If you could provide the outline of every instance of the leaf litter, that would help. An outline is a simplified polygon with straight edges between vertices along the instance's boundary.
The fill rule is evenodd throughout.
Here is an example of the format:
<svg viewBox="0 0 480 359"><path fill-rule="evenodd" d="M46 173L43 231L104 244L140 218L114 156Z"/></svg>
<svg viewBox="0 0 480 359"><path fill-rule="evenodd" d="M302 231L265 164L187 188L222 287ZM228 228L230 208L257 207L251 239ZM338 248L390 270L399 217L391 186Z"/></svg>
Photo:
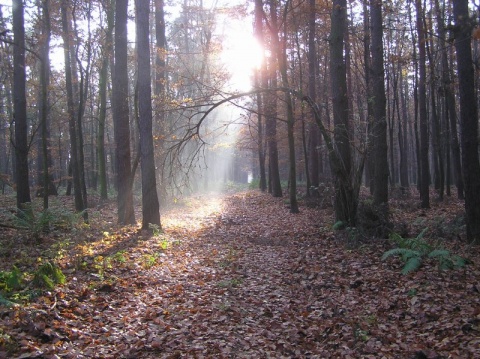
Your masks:
<svg viewBox="0 0 480 359"><path fill-rule="evenodd" d="M169 209L162 216L163 232L153 236L140 232L137 227L118 228L115 224L113 203L91 215L93 224L69 233L46 234L42 244L31 245L22 239L11 245L15 231L7 228L0 233L3 248L11 248L1 265L2 270L26 257L35 257L63 241L68 243L57 260L67 278L67 284L46 292L19 306L0 306L0 358L341 358L475 358L480 356L480 273L478 265L478 249L456 241L452 242L458 251L467 253L473 263L462 270L438 271L434 264L425 263L419 271L406 276L400 275L401 262L380 260L382 253L392 246L386 240L376 240L350 249L331 229L334 221L331 209L301 207L301 214L291 215L283 200L250 190L225 197L205 196L194 197ZM413 231L425 223L415 223L419 211L401 211L394 207L394 220L411 222ZM433 208L425 219L435 221L438 209Z"/></svg>

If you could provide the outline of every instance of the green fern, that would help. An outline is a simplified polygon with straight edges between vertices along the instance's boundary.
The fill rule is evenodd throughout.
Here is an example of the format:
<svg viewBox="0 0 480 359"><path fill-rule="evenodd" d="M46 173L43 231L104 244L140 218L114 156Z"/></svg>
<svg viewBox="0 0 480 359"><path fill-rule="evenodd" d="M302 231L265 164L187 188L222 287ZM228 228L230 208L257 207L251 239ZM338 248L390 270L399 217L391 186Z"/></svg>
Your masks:
<svg viewBox="0 0 480 359"><path fill-rule="evenodd" d="M405 275L411 272L413 272L420 268L420 267L422 263L422 257L418 256L413 256L415 257L411 257L405 262L404 267L403 267L401 272Z"/></svg>
<svg viewBox="0 0 480 359"><path fill-rule="evenodd" d="M441 270L446 270L465 267L466 265L470 263L467 259L457 255L452 255L449 250L435 248L422 239L428 228L424 228L415 238L404 238L396 233L391 234L390 238L396 243L398 247L387 251L382 256L382 261L392 256L400 256L404 264L402 270L402 274L406 274L418 270L422 264L425 258L431 258L438 261L438 268Z"/></svg>
<svg viewBox="0 0 480 359"><path fill-rule="evenodd" d="M421 256L420 252L411 249L405 248L394 248L384 253L382 257L382 260L384 260L391 256L399 255L401 256L403 261L406 261L414 257L419 257Z"/></svg>
<svg viewBox="0 0 480 359"><path fill-rule="evenodd" d="M428 253L428 257L433 258L441 258L445 257L445 258L450 256L450 251L443 249L436 249Z"/></svg>
<svg viewBox="0 0 480 359"><path fill-rule="evenodd" d="M12 307L18 306L18 304L14 302L13 302L6 298L1 295L3 294L0 294L0 306L4 306L9 308Z"/></svg>
<svg viewBox="0 0 480 359"><path fill-rule="evenodd" d="M332 227L333 230L341 230L346 228L347 224L346 222L342 221L337 221Z"/></svg>
<svg viewBox="0 0 480 359"><path fill-rule="evenodd" d="M397 246L401 248L405 248L415 250L425 254L432 251L432 247L428 243L423 240L424 235L428 230L428 228L424 228L415 238L404 238L400 236L400 235L396 233L391 233L390 237L397 245Z"/></svg>
<svg viewBox="0 0 480 359"><path fill-rule="evenodd" d="M54 219L54 216L50 210L48 209L41 211L35 216L35 211L31 203L26 203L22 209L17 209L17 214L15 217L15 223L17 227L28 230L30 231L35 239L39 239L41 232L48 232L51 223Z"/></svg>

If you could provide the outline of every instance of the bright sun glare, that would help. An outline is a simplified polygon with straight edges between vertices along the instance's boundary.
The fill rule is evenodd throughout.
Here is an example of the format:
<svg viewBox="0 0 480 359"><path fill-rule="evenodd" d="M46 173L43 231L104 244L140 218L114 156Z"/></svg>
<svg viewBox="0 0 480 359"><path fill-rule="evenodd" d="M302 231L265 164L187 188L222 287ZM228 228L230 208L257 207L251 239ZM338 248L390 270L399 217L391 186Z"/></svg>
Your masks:
<svg viewBox="0 0 480 359"><path fill-rule="evenodd" d="M253 83L253 70L260 67L262 59L262 48L249 29L245 29L240 22L237 24L232 24L229 28L228 32L225 37L223 48L222 60L226 65L228 70L231 74L231 88L240 91L248 91L251 87Z"/></svg>

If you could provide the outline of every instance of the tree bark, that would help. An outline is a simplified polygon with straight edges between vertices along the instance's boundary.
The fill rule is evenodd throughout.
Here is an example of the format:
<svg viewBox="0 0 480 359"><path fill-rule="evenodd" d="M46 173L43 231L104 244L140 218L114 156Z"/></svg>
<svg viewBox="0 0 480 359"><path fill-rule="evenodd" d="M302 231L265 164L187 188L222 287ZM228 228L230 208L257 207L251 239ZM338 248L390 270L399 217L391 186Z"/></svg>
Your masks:
<svg viewBox="0 0 480 359"><path fill-rule="evenodd" d="M331 80L332 102L334 129L334 144L336 149L338 160L336 163L332 163L332 171L334 172L335 188L335 211L336 221L341 221L350 226L355 226L356 222L356 213L358 205L358 196L355 195L356 190L353 182L352 163L352 159L350 143L349 121L347 91L346 68L344 54L344 44L346 25L346 0L334 0L331 17L330 52L330 64Z"/></svg>
<svg viewBox="0 0 480 359"><path fill-rule="evenodd" d="M422 0L415 0L416 10L416 20L418 39L418 56L419 68L418 91L418 96L420 131L420 158L421 162L420 187L421 208L430 208L429 187L430 178L429 169L429 145L428 120L426 94L426 37L423 18Z"/></svg>
<svg viewBox="0 0 480 359"><path fill-rule="evenodd" d="M465 188L465 203L467 235L467 240L476 244L480 244L480 167L478 149L478 111L475 93L474 72L471 43L472 24L470 20L467 0L453 0L453 9L455 24L454 35L455 33L455 46L457 57L457 65L459 86L460 108L461 140L463 173Z"/></svg>
<svg viewBox="0 0 480 359"><path fill-rule="evenodd" d="M62 0L61 6L62 22L62 33L64 44L65 76L67 99L67 108L69 127L71 154L71 158L70 163L72 168L75 208L77 212L85 211L86 207L83 198L80 179L80 174L78 156L78 131L75 119L75 112L73 88L70 43L70 23L68 17L68 0Z"/></svg>
<svg viewBox="0 0 480 359"><path fill-rule="evenodd" d="M374 117L373 122L374 152L374 203L378 205L383 204L388 204L388 162L387 155L388 151L387 138L386 106L384 64L383 57L383 30L382 7L382 2L378 0L372 0L370 4L371 16L371 29L372 73L371 80L373 100L373 113Z"/></svg>
<svg viewBox="0 0 480 359"><path fill-rule="evenodd" d="M261 93L257 93L257 103L258 135L257 144L258 148L259 174L260 179L259 184L260 191L265 191L267 188L265 159L263 118L265 111L264 97ZM263 7L262 0L255 0L255 19L254 30L255 36L262 49L265 47L265 42L263 30ZM261 78L265 76L266 68L265 63L266 59L263 55L262 60L261 68L255 72L255 87L261 87Z"/></svg>
<svg viewBox="0 0 480 359"><path fill-rule="evenodd" d="M139 122L142 189L142 229L149 229L149 225L155 225L161 227L158 196L156 182L152 125L153 112L152 108L150 60L149 27L149 17L150 9L148 0L135 0L136 16L137 58L139 109Z"/></svg>
<svg viewBox="0 0 480 359"><path fill-rule="evenodd" d="M289 161L289 179L290 189L289 193L290 207L290 213L299 213L298 204L296 194L296 159L295 152L294 129L294 119L292 98L290 92L286 91L284 100L286 108L288 145ZM273 0L270 4L271 28L272 45L274 50L282 82L282 86L285 88L289 88L289 84L287 70L286 43L285 44L286 29L285 27L287 23L285 16L283 20L284 31L282 43L279 38L279 33L280 29L278 25L277 13L277 9Z"/></svg>
<svg viewBox="0 0 480 359"><path fill-rule="evenodd" d="M316 103L316 72L317 62L315 37L315 32L316 28L315 24L316 10L316 4L315 0L309 0L308 33L308 93L311 99ZM310 194L310 187L318 188L319 184L319 134L318 127L313 120L308 124L308 151L309 157L305 164L307 169L307 193ZM314 190L311 194L314 195L318 195L318 190Z"/></svg>
<svg viewBox="0 0 480 359"><path fill-rule="evenodd" d="M53 183L53 178L48 170L52 167L52 160L50 150L50 132L49 109L49 93L50 71L50 60L49 60L51 28L50 21L50 0L45 0L41 2L42 20L42 40L40 48L39 73L40 87L39 105L40 139L38 148L39 161L38 159L39 175L39 188L37 191L37 196L43 196L43 208L47 209L49 205L49 195L57 195L57 190Z"/></svg>
<svg viewBox="0 0 480 359"><path fill-rule="evenodd" d="M128 71L127 62L128 58L127 27L128 0L116 0L115 25L115 60L113 80L113 108L115 152L116 178L118 193L117 197L118 217L118 223L127 225L135 223L135 219L133 205L132 181L130 139L129 113L128 94Z"/></svg>
<svg viewBox="0 0 480 359"><path fill-rule="evenodd" d="M372 196L374 192L374 147L373 124L372 117L373 119L373 111L371 98L372 96L371 89L372 91L371 78L371 47L370 22L369 5L367 1L363 1L363 24L364 36L363 40L364 58L364 76L365 82L367 111L366 116L368 142L365 172L365 180Z"/></svg>
<svg viewBox="0 0 480 359"><path fill-rule="evenodd" d="M109 61L113 48L113 37L114 15L114 5L113 1L107 1L103 4L107 19L107 25L105 35L105 42L102 47L102 62L99 77L99 99L100 103L99 110L99 115L97 139L98 173L100 188L100 199L104 201L108 199L107 186L106 155L105 152L105 128L107 108L107 87L108 75Z"/></svg>
<svg viewBox="0 0 480 359"><path fill-rule="evenodd" d="M450 66L449 66L445 28L444 20L440 6L439 1L435 0L435 8L437 19L438 36L441 44L441 72L442 88L445 99L444 102L444 116L446 116L450 132L449 140L452 153L452 159L455 176L457 191L457 197L460 199L464 199L464 186L461 161L460 146L458 138L457 123L456 103Z"/></svg>
<svg viewBox="0 0 480 359"><path fill-rule="evenodd" d="M400 84L399 89L400 93L401 111L402 112L401 121L399 118L399 136L400 158L399 170L400 174L400 182L401 188L405 190L409 188L408 163L408 148L411 147L407 145L408 141L408 132L407 132L409 120L407 105L408 84L404 81L403 72L403 68L400 68L399 74L400 78Z"/></svg>
<svg viewBox="0 0 480 359"><path fill-rule="evenodd" d="M17 209L25 209L25 204L31 202L29 183L28 149L28 132L26 102L26 83L25 60L25 39L24 16L23 0L13 0L12 6L14 42L13 55L13 86L14 108L15 132L15 149L16 171L17 201Z"/></svg>

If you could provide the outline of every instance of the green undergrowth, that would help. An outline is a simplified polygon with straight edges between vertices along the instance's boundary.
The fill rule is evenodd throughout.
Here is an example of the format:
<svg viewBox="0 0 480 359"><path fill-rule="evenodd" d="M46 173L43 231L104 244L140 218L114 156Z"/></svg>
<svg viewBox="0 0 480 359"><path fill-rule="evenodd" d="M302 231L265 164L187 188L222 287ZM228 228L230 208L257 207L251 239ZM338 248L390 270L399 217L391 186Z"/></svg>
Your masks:
<svg viewBox="0 0 480 359"><path fill-rule="evenodd" d="M404 238L395 232L390 235L390 240L395 243L396 247L385 252L382 257L382 261L394 256L399 256L404 263L401 271L404 275L418 270L427 259L431 259L437 262L438 268L440 270L448 270L460 268L463 268L471 262L467 259L451 252L450 250L442 248L439 243L435 244L431 244L424 239L424 235L429 230L426 228L413 238Z"/></svg>
<svg viewBox="0 0 480 359"><path fill-rule="evenodd" d="M45 290L52 290L58 285L62 285L66 283L66 277L58 265L50 260L45 261L40 259L36 268L31 271L23 271L14 266L8 271L0 271L0 306L5 306L10 307L16 305L20 302L27 302L41 294Z"/></svg>

